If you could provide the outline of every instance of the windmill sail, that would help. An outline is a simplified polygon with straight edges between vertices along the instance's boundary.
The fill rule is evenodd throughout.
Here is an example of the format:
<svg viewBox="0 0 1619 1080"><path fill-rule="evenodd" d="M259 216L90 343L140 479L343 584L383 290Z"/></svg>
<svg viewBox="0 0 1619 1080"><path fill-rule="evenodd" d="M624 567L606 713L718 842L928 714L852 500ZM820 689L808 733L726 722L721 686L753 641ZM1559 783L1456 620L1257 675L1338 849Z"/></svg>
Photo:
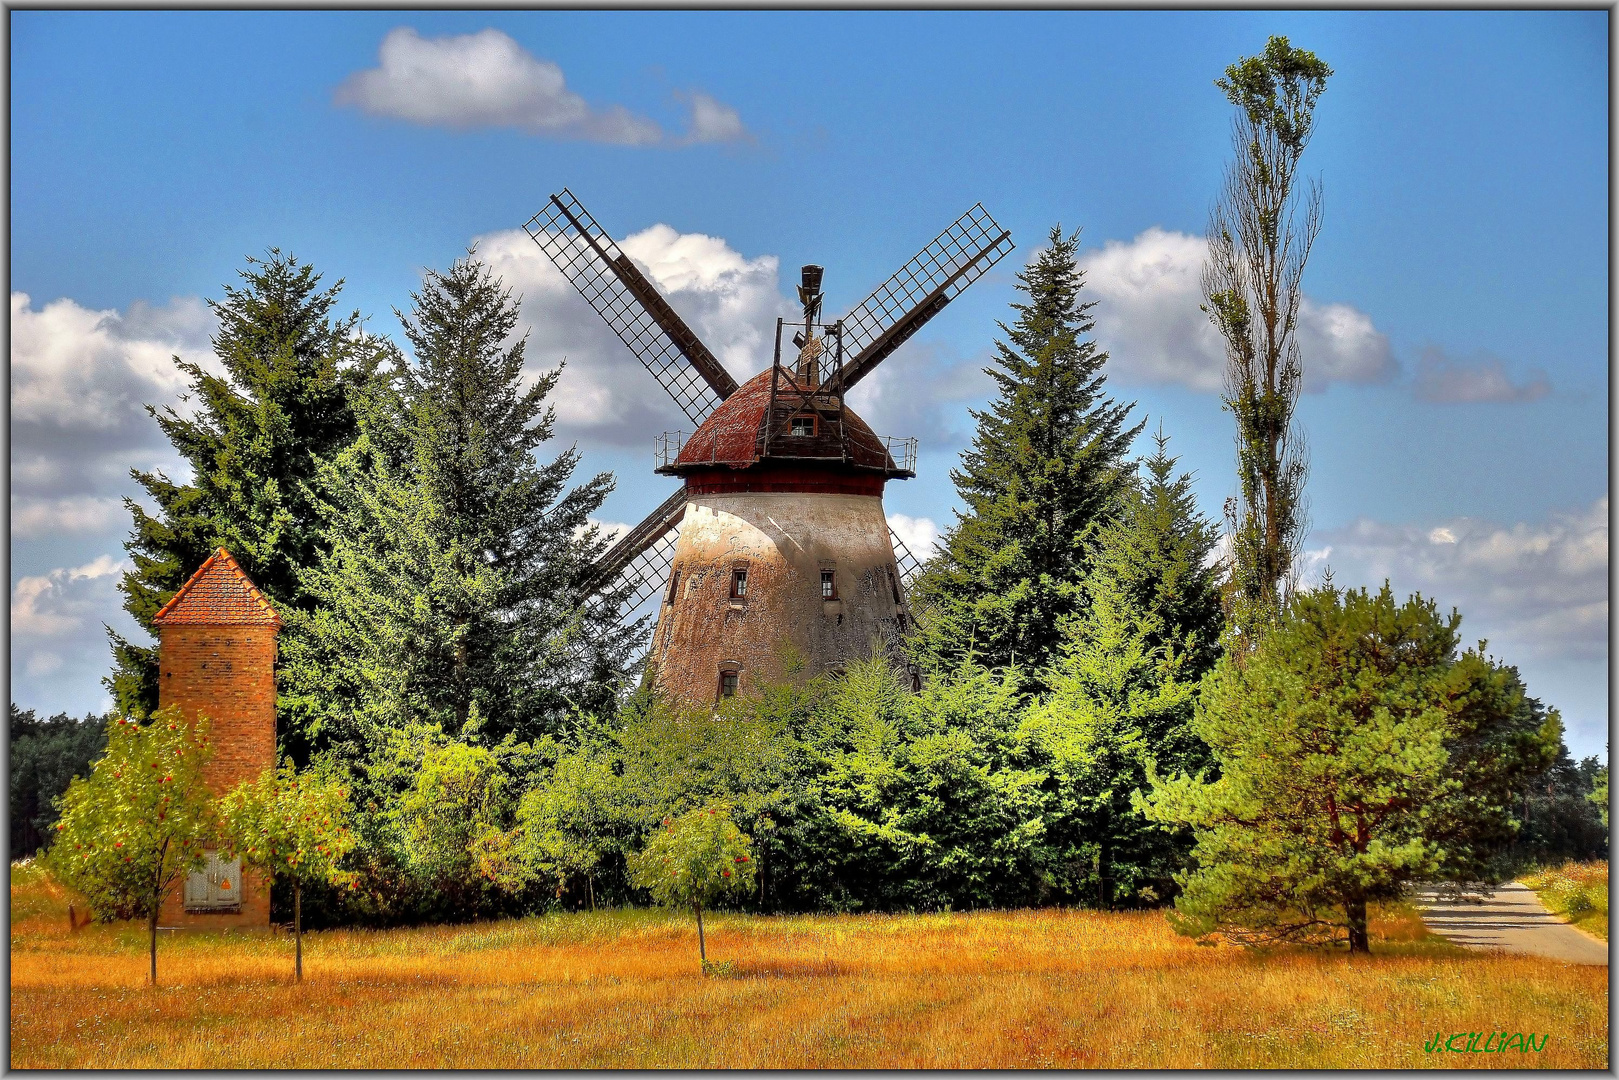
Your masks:
<svg viewBox="0 0 1619 1080"><path fill-rule="evenodd" d="M896 532L890 527L889 531L901 584L908 593L922 569L922 563L907 547Z"/></svg>
<svg viewBox="0 0 1619 1080"><path fill-rule="evenodd" d="M685 514L687 494L682 487L615 543L595 564L597 590L633 575L635 579L633 602L626 602L625 611L634 610L664 583L673 550L673 533Z"/></svg>
<svg viewBox="0 0 1619 1080"><path fill-rule="evenodd" d="M671 395L694 424L700 424L715 407L738 389L736 381L566 187L524 225L529 235Z"/></svg>
<svg viewBox="0 0 1619 1080"><path fill-rule="evenodd" d="M980 204L976 204L842 319L844 363L828 381L839 392L847 391L979 277L1014 248L1010 236L987 213Z"/></svg>

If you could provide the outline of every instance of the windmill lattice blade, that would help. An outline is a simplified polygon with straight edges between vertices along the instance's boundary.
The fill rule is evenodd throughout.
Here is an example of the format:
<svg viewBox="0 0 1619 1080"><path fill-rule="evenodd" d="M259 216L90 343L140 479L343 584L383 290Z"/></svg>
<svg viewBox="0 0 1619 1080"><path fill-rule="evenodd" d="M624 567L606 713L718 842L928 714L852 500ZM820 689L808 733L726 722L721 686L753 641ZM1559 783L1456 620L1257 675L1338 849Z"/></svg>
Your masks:
<svg viewBox="0 0 1619 1080"><path fill-rule="evenodd" d="M890 526L890 534L901 584L907 594L922 569L922 563L912 554L896 532Z"/></svg>
<svg viewBox="0 0 1619 1080"><path fill-rule="evenodd" d="M676 491L640 523L618 540L596 563L598 588L620 579L644 553L667 537L683 518L688 494L683 487Z"/></svg>
<svg viewBox="0 0 1619 1080"><path fill-rule="evenodd" d="M524 225L529 235L678 403L694 424L700 424L717 404L735 392L738 384L611 238L566 188Z"/></svg>
<svg viewBox="0 0 1619 1080"><path fill-rule="evenodd" d="M980 205L976 204L842 319L844 356L849 358L830 381L842 392L850 388L1014 247L1009 233L1001 228Z"/></svg>

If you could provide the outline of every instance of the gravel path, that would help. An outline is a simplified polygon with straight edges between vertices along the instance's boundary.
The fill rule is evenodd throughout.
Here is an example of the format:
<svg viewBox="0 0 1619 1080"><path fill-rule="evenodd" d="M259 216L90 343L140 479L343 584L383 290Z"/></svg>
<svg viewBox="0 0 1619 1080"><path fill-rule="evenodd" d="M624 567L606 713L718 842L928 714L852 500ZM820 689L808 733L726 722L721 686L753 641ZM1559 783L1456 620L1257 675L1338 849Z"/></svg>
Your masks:
<svg viewBox="0 0 1619 1080"><path fill-rule="evenodd" d="M1441 900L1431 893L1418 895L1417 904L1426 924L1435 932L1460 945L1542 956L1570 963L1607 966L1609 944L1560 921L1542 905L1534 891L1515 881L1502 886L1483 902Z"/></svg>

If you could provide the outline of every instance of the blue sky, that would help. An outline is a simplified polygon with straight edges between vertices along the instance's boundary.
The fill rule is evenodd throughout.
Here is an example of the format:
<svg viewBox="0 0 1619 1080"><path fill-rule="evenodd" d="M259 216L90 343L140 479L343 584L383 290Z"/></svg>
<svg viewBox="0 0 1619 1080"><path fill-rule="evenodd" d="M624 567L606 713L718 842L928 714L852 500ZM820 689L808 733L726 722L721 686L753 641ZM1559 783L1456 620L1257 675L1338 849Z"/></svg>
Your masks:
<svg viewBox="0 0 1619 1080"><path fill-rule="evenodd" d="M671 488L650 472L650 432L680 423L654 383L556 282L518 229L555 189L572 188L740 374L769 362L759 343L805 261L826 264L827 313L840 314L976 200L1011 231L1019 249L881 368L856 406L883 433L922 437L920 477L891 487L886 505L920 540L952 520L949 475L988 383L976 374L1014 295L1011 278L1055 222L1079 227L1112 389L1166 429L1212 515L1233 488L1230 418L1219 409L1218 358L1195 306L1199 240L1229 147L1229 107L1212 84L1225 65L1282 33L1335 67L1305 166L1325 184L1326 223L1307 272L1306 364L1317 376L1299 411L1311 445L1312 572L1435 595L1564 714L1576 753L1602 753L1606 735L1608 14L1538 13L112 13L12 12L13 697L24 706L82 711L102 703L102 621L122 625L115 592L127 468L170 460L138 402L174 399L167 354L206 355L206 309L248 254L276 244L346 283L344 301L390 333L424 266L443 267L475 240L522 294L536 371L567 355L563 433L621 481L602 519L633 523ZM456 90L473 72L482 96Z"/></svg>

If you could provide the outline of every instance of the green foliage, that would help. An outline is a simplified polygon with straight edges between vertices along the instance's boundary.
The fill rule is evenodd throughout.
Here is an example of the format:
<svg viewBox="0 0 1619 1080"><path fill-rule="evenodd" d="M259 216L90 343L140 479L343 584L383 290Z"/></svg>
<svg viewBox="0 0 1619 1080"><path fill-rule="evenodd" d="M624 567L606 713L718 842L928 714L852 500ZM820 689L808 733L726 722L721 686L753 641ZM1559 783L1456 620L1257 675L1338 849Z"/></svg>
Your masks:
<svg viewBox="0 0 1619 1080"><path fill-rule="evenodd" d="M305 489L318 461L351 442L356 429L348 395L367 381L387 346L360 332L360 314L333 317L341 282L322 290L320 274L273 248L263 260L249 258L240 287L224 286L225 299L208 301L220 325L211 342L224 374L175 358L175 364L187 378L195 408L183 414L171 406L147 408L194 478L180 485L159 471L131 473L159 512L153 516L132 498L124 501L134 520L127 548L134 567L121 580L126 610L149 632L151 617L218 546L224 546L284 615L314 606L300 575L319 561L327 543ZM122 712L143 717L157 708L157 651L109 631L117 666L107 682ZM301 730L288 731L290 742L301 744Z"/></svg>
<svg viewBox="0 0 1619 1080"><path fill-rule="evenodd" d="M1075 626L1066 654L1050 676L1051 693L1029 709L1018 732L1032 763L1046 773L1052 797L1046 841L1054 888L1059 895L1105 905L1148 901L1170 893L1172 874L1184 864L1184 848L1135 809L1131 794L1147 783L1153 766L1181 769L1202 766L1207 751L1190 727L1197 683L1188 676L1188 655L1150 641L1149 621L1107 589L1096 588L1087 616Z"/></svg>
<svg viewBox="0 0 1619 1080"><path fill-rule="evenodd" d="M1291 47L1286 36L1271 36L1261 57L1245 57L1227 68L1226 77L1215 81L1232 104L1242 109L1249 123L1256 128L1274 131L1282 144L1297 153L1307 143L1313 127L1313 108L1333 71L1311 52Z"/></svg>
<svg viewBox="0 0 1619 1080"><path fill-rule="evenodd" d="M973 413L979 429L952 478L966 508L942 540L943 553L931 563L916 587L916 609L925 615L922 649L933 668L957 666L969 658L990 668L1019 662L1036 672L1059 654L1062 622L1081 609L1093 530L1108 517L1127 480L1123 457L1141 426L1126 427L1131 406L1117 404L1103 394L1105 356L1087 336L1091 330L1090 303L1081 302L1083 275L1075 265L1078 231L1066 237L1054 226L1047 246L1017 278L1028 302L1014 305L1019 317L1013 326L1000 325L1007 340L998 342L994 367L987 369L999 391L989 410Z"/></svg>
<svg viewBox="0 0 1619 1080"><path fill-rule="evenodd" d="M367 748L382 730L426 723L458 732L476 709L490 737L528 740L556 729L569 708L607 709L637 629L616 627L616 606L579 608L604 541L588 520L613 485L607 473L566 489L580 456L571 448L544 465L533 454L552 434L555 416L546 405L560 368L523 385L524 339L510 340L519 318L516 300L471 256L443 272L430 271L403 326L416 356L357 399L360 435L355 444L322 467L316 483L333 546L329 557L301 578L320 605L309 614L295 614L283 635L283 694L304 728Z"/></svg>
<svg viewBox="0 0 1619 1080"><path fill-rule="evenodd" d="M750 838L736 827L729 804L722 803L697 808L663 820L662 826L654 833L643 851L629 860L633 884L648 891L656 904L669 907L710 908L727 895L750 893L757 879Z"/></svg>
<svg viewBox="0 0 1619 1080"><path fill-rule="evenodd" d="M1218 780L1182 775L1158 781L1138 804L1152 820L1196 830L1195 869L1180 876L1179 927L1190 934L1223 933L1238 941L1321 940L1347 934L1352 951L1366 951L1366 901L1398 897L1408 882L1423 879L1471 880L1500 838L1493 824L1506 818L1501 796L1525 775L1546 767L1559 734L1554 715L1537 725L1525 711L1515 672L1494 667L1475 652L1456 656L1458 615L1443 618L1419 596L1397 605L1387 585L1376 595L1327 587L1297 596L1280 623L1247 655L1227 655L1204 683L1193 726L1219 762Z"/></svg>
<svg viewBox="0 0 1619 1080"><path fill-rule="evenodd" d="M9 725L10 859L15 860L32 854L46 846L58 817L56 803L74 777L89 776L91 763L105 750L107 718L90 715L78 721L62 713L42 720L31 710L21 710L12 702Z"/></svg>
<svg viewBox="0 0 1619 1080"><path fill-rule="evenodd" d="M1591 791L1588 797L1589 801L1598 808L1602 826L1606 829L1609 825L1609 806L1608 767L1604 765L1595 772Z"/></svg>
<svg viewBox="0 0 1619 1080"><path fill-rule="evenodd" d="M298 771L288 758L277 771L266 770L260 777L244 782L221 799L222 837L228 857L239 856L275 879L353 887L354 875L339 868L343 859L357 844L348 822L351 810L346 781L329 767Z"/></svg>
<svg viewBox="0 0 1619 1080"><path fill-rule="evenodd" d="M171 706L144 725L132 719L114 718L107 723L107 750L95 763L88 778L73 780L61 802L62 811L48 859L51 870L65 884L84 894L101 920L154 917L164 895L201 861L205 844L216 832L215 802L202 777L212 753L204 722L189 723Z"/></svg>

